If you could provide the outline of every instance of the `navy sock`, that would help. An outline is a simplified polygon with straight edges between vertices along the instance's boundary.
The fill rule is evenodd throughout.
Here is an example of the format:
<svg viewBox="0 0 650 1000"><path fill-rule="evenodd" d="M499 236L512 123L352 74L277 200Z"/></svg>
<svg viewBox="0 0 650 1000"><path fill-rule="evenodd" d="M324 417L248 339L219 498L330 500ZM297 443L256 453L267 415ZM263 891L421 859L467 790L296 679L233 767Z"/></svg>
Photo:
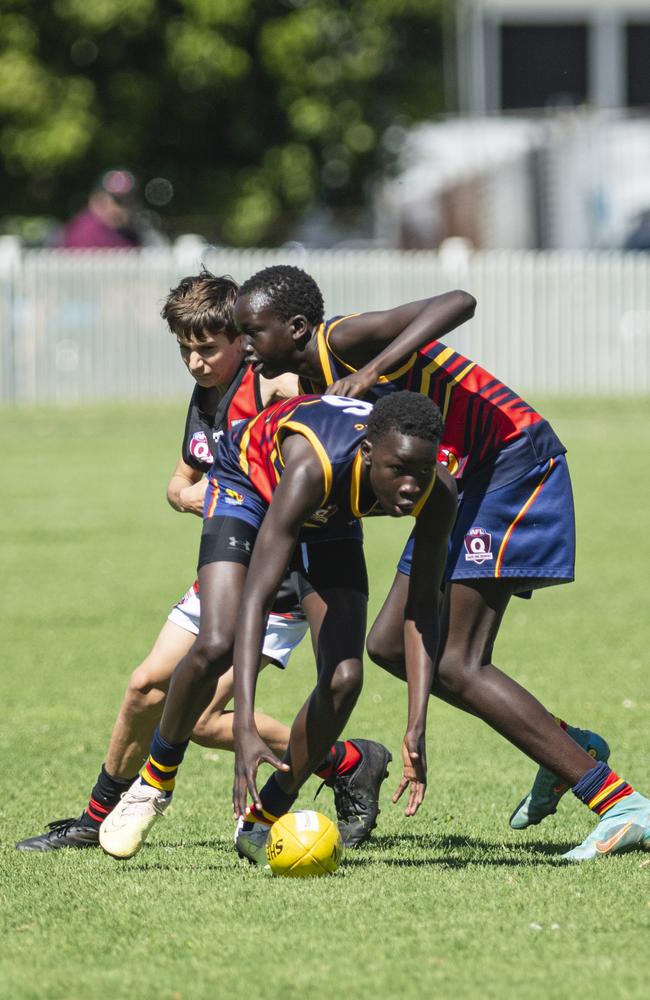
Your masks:
<svg viewBox="0 0 650 1000"><path fill-rule="evenodd" d="M584 775L572 790L579 799L598 815L602 816L620 801L632 794L634 790L625 779L621 778L604 762L600 762Z"/></svg>
<svg viewBox="0 0 650 1000"><path fill-rule="evenodd" d="M157 727L151 744L149 756L141 774L141 782L167 792L173 792L177 770L183 759L189 740L184 741L178 744L171 744L164 739Z"/></svg>
<svg viewBox="0 0 650 1000"><path fill-rule="evenodd" d="M277 818L290 811L297 798L297 794L287 793L282 790L278 783L276 775L272 774L260 792L260 798L264 812L272 816ZM245 831L249 831L254 827L254 822L245 822L242 827ZM253 806L251 810L255 815L259 813Z"/></svg>
<svg viewBox="0 0 650 1000"><path fill-rule="evenodd" d="M592 768L573 786L572 791L583 803L588 805L590 801L597 792L609 773L610 769L606 762L599 762Z"/></svg>

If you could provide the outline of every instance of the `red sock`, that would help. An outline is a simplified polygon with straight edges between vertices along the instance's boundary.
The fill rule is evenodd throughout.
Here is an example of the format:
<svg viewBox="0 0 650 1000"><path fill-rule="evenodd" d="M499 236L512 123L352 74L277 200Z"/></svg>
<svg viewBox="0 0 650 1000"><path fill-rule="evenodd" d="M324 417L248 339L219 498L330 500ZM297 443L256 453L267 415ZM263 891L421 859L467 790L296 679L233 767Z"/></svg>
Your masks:
<svg viewBox="0 0 650 1000"><path fill-rule="evenodd" d="M337 775L348 773L356 768L361 759L361 753L351 740L343 741L337 741L332 747L320 768L315 771L316 775L326 780L330 779Z"/></svg>

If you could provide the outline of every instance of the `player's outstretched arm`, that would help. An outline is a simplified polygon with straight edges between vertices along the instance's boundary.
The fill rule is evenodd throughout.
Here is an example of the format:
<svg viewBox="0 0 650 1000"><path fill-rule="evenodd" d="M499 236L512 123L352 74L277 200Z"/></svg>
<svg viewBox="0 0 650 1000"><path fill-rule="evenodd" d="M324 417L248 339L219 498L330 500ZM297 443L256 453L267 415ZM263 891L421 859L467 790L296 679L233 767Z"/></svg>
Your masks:
<svg viewBox="0 0 650 1000"><path fill-rule="evenodd" d="M257 769L264 761L279 769L288 770L288 765L281 763L261 739L254 722L255 694L266 616L289 564L302 525L324 501L324 478L322 466L314 450L307 440L299 435L293 435L284 442L282 449L285 468L256 540L243 594L234 652L235 701L234 716L235 756L235 776L233 790L233 807L235 818L245 815L248 793L261 809L256 782Z"/></svg>
<svg viewBox="0 0 650 1000"><path fill-rule="evenodd" d="M207 485L207 481L201 472L187 464L181 456L178 461L170 479L167 489L167 501L176 510L180 512L187 512L202 516L204 495Z"/></svg>
<svg viewBox="0 0 650 1000"><path fill-rule="evenodd" d="M426 721L428 704L432 686L440 632L439 623L440 596L447 556L448 539L456 516L456 487L452 477L439 465L436 481L429 497L417 520L412 567L404 623L405 664L408 688L408 721L402 748L403 764L403 775L392 801L397 802L408 787L409 793L404 815L410 816L416 813L424 798L427 778L426 743Z"/></svg>
<svg viewBox="0 0 650 1000"><path fill-rule="evenodd" d="M399 368L414 351L452 331L474 315L476 304L474 297L466 291L456 290L430 298L413 302L385 311L369 312L347 318L335 326L330 337L331 347L340 358L358 370L339 380L326 389L326 393L357 398L362 396L375 384L379 377Z"/></svg>

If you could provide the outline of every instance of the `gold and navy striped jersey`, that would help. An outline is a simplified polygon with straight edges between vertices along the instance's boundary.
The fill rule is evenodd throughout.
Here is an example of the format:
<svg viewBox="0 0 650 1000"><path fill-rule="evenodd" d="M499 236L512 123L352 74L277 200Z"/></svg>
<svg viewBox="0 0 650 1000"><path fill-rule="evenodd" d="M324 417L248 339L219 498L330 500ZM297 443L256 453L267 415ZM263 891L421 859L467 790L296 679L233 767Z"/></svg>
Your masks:
<svg viewBox="0 0 650 1000"><path fill-rule="evenodd" d="M319 508L307 523L314 527L323 527L335 514L337 519L350 520L384 513L375 502L363 510L361 475L362 465L360 445L366 433L367 419L373 405L362 401L333 396L299 396L272 405L254 418L232 429L221 439L217 463L217 475L245 477L268 504L280 480L284 467L282 444L288 434L300 434L308 440L318 457L323 471L323 494ZM433 486L435 478L414 509L413 516L418 516Z"/></svg>
<svg viewBox="0 0 650 1000"><path fill-rule="evenodd" d="M477 364L440 341L434 340L414 353L396 370L381 377L364 398L372 402L393 391L408 390L426 395L438 405L445 424L438 458L459 481L461 490L476 480L488 480L492 486L511 480L528 468L566 450L548 422L524 400L506 385ZM317 332L317 342L322 373L322 385L329 386L355 369L336 355L330 344L330 334L345 317L336 317L321 324ZM301 376L300 389L305 392L320 392L322 387Z"/></svg>

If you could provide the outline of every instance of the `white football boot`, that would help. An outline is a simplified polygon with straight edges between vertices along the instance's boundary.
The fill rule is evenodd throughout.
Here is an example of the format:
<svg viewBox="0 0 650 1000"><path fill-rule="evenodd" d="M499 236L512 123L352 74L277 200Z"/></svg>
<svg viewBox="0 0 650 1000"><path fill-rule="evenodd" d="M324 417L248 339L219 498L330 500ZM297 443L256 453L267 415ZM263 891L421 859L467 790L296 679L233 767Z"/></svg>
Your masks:
<svg viewBox="0 0 650 1000"><path fill-rule="evenodd" d="M101 824L99 834L100 845L106 853L117 859L127 859L132 857L141 849L152 826L165 811L171 802L172 794L155 788L143 782L138 778L122 796L118 804Z"/></svg>

